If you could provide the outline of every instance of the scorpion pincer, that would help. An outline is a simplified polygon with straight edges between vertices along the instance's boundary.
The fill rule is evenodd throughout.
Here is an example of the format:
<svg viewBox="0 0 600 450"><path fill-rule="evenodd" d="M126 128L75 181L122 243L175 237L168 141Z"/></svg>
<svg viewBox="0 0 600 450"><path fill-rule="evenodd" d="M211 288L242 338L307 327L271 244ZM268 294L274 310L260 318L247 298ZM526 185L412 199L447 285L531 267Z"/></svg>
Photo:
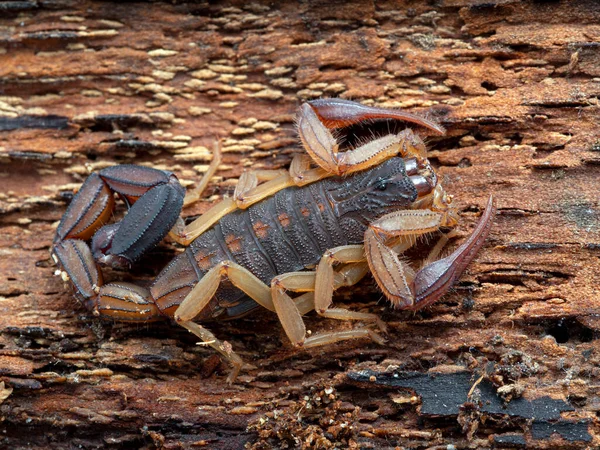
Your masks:
<svg viewBox="0 0 600 450"><path fill-rule="evenodd" d="M380 323L377 315L331 306L333 292L340 287L354 285L369 272L395 309L418 309L431 304L447 292L481 248L491 227L494 209L492 196L472 235L449 256L437 259L451 232L443 235L417 272L400 256L422 236L440 229L451 230L457 223L457 214L429 162L423 141L410 129L383 136L349 150L339 152L339 143L330 130L373 119L394 119L413 123L443 135L444 130L434 122L401 111L376 108L338 99L323 99L302 104L298 116L298 132L306 154L296 155L288 170L243 172L232 198L224 199L186 227L179 217L182 207L197 200L220 164L220 146L216 143L212 162L196 189L186 194L173 173L132 165L108 167L90 175L73 199L58 227L51 251L65 281L70 280L76 295L86 307L100 317L123 321L149 322L170 317L222 354L234 367L227 381L233 382L243 363L231 347L198 323L238 317L260 306L276 313L287 336L295 346L312 347L349 339L366 337L383 344L381 336L367 327L308 336L302 316L312 310L327 318ZM186 249L161 271L148 288L124 282L103 283L100 264L127 268L168 234ZM129 211L121 221L107 225L115 204L115 192L129 205Z"/></svg>

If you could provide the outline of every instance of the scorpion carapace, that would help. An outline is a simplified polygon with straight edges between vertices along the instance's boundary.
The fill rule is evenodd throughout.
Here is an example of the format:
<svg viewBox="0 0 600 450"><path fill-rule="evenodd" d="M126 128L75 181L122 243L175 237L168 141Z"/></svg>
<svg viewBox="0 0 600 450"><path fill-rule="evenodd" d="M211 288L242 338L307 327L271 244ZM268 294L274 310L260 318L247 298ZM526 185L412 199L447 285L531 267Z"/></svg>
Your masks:
<svg viewBox="0 0 600 450"><path fill-rule="evenodd" d="M381 336L368 327L339 332L315 334L308 338L302 316L315 309L321 317L381 323L376 315L331 307L333 292L340 287L354 285L370 271L392 305L398 308L418 309L438 299L452 286L483 244L491 226L494 210L492 196L473 234L447 258L436 259L451 233L444 234L425 260L424 267L416 272L400 255L415 244L418 237L440 229L451 230L457 223L457 215L427 159L423 141L409 129L375 139L354 149L342 152L330 129L377 118L391 118L415 123L436 132L444 132L437 124L404 112L370 107L338 99L309 101L300 108L298 123L299 135L308 155L296 155L289 170L243 172L232 198L226 198L192 223L183 227L179 214L182 206L197 200L220 164L220 146L215 145L213 162L195 190L185 195L174 174L136 166L115 166L91 175L73 200L59 226L51 252L65 280L70 280L80 301L97 315L121 321L151 321L170 317L221 353L234 367L228 381L234 380L243 363L228 343L219 340L198 322L240 316L259 306L276 312L289 339L296 346L311 347L364 336L382 344ZM161 271L149 288L121 282L104 284L98 263L126 267L167 235L187 248ZM114 192L130 206L128 214L118 223L106 225L114 207ZM300 293L294 299L287 292Z"/></svg>

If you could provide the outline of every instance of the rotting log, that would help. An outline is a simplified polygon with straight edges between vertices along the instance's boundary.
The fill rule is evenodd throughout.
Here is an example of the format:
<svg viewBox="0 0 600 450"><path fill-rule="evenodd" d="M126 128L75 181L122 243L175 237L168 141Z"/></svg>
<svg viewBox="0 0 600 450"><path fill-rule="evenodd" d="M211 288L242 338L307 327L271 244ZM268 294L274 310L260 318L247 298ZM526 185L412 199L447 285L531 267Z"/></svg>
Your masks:
<svg viewBox="0 0 600 450"><path fill-rule="evenodd" d="M420 2L311 2L129 3L56 0L0 2L0 367L1 429L0 446L7 448L176 448L196 446L211 448L353 447L368 448L483 448L592 448L600 445L599 412L600 212L598 202L600 55L600 7L596 1L548 2L511 0ZM250 364L234 386L224 384L227 368L216 355L170 324L139 326L100 322L80 307L55 273L48 254L55 227L74 191L91 170L127 161L172 170L189 186L207 169L213 139L223 139L224 160L205 200L184 211L193 218L231 191L243 168L285 168L299 148L293 125L294 111L303 100L333 96L406 109L436 118L449 130L444 137L429 137L430 155L460 210L460 232L469 233L490 192L496 196L498 211L489 241L453 291L437 304L417 313L389 311L369 280L336 298L350 307L380 313L389 326L386 346L357 341L308 351L292 350L273 315L263 313L209 326ZM148 280L177 250L166 243L152 253L129 279ZM353 325L307 317L310 330L344 329Z"/></svg>

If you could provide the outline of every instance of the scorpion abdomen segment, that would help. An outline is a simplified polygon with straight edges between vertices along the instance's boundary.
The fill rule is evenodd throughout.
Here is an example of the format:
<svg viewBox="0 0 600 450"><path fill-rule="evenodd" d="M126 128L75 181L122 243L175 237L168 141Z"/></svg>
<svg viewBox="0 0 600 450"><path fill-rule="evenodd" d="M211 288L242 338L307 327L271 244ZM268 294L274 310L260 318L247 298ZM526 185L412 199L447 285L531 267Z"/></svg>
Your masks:
<svg viewBox="0 0 600 450"><path fill-rule="evenodd" d="M218 255L219 260L229 260L234 261L246 268L264 282L269 282L278 273L275 264L263 245L263 240L268 234L271 228L266 217L261 221L253 223L248 210L241 210L222 218L214 228L216 242L219 243L223 252L223 256Z"/></svg>
<svg viewBox="0 0 600 450"><path fill-rule="evenodd" d="M161 313L167 316L172 317L177 308L201 277L198 273L198 269L193 257L192 249L188 247L185 252L179 255L170 262L159 274L150 288L150 293Z"/></svg>
<svg viewBox="0 0 600 450"><path fill-rule="evenodd" d="M148 322L158 320L162 318L157 307L151 298L148 289L131 283L121 282L103 285L100 289L94 306L95 311L103 317L112 318L116 320L130 322Z"/></svg>
<svg viewBox="0 0 600 450"><path fill-rule="evenodd" d="M97 173L94 173L88 177L72 200L58 227L55 242L62 241L68 238L75 238L85 240L89 239L101 225L107 222L111 214L114 207L114 201L113 194Z"/></svg>
<svg viewBox="0 0 600 450"><path fill-rule="evenodd" d="M186 194L181 186L180 186L175 175L168 171L164 171L142 166L126 164L108 167L98 172L99 175L113 191L117 192L131 203L144 194L153 187L166 184L172 184L179 187L182 196Z"/></svg>
<svg viewBox="0 0 600 450"><path fill-rule="evenodd" d="M294 271L315 265L325 251L319 243L324 240L322 229L322 222L315 226L315 221L320 219L314 216L310 218L314 213L315 203L325 201L321 199L316 200L311 194L312 185L301 188L292 188L279 193L272 199L274 211L272 221L278 221L279 231L271 236L275 248L274 253L282 252L275 247L281 240L287 240L293 248L294 252L286 255L291 266L280 272ZM323 184L320 182L315 185Z"/></svg>
<svg viewBox="0 0 600 450"><path fill-rule="evenodd" d="M178 256L159 274L150 288L151 295L163 315L172 317L177 308L189 293L197 282L217 263L229 259L229 255L224 249L225 243L217 237L214 227L203 234L193 242L183 253ZM213 301L202 311L202 316L196 320L205 320L215 318L221 315L225 309L219 303L227 305L242 298L244 294L232 286L230 282L224 281L219 288Z"/></svg>
<svg viewBox="0 0 600 450"><path fill-rule="evenodd" d="M68 239L56 244L53 249L55 255L63 269L63 277L68 277L74 286L77 295L85 300L95 297L97 288L102 284L101 272L99 271L88 246L84 241L77 239Z"/></svg>
<svg viewBox="0 0 600 450"><path fill-rule="evenodd" d="M158 244L175 224L183 204L183 196L179 189L171 184L163 184L154 187L149 190L133 204L125 217L118 224L118 228L104 253L109 261L104 261L108 264L115 265L114 262L121 266L130 264L151 248Z"/></svg>

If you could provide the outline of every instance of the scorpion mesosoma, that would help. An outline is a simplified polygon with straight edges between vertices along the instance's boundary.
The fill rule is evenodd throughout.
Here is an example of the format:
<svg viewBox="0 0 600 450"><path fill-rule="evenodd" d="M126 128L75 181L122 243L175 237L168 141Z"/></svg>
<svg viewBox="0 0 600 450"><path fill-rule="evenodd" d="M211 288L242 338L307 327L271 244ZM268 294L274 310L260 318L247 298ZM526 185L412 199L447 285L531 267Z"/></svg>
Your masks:
<svg viewBox="0 0 600 450"><path fill-rule="evenodd" d="M297 122L300 139L308 154L295 156L289 170L243 172L232 198L226 198L186 227L179 217L182 206L197 200L220 164L220 144L215 145L213 160L196 189L186 194L173 173L133 165L113 166L91 174L74 197L58 227L51 253L64 280L72 282L77 298L96 315L120 321L152 321L170 317L222 354L234 367L227 381L233 382L243 362L226 341L221 341L197 322L238 317L260 305L276 313L287 336L295 346L312 347L364 336L382 344L381 336L367 327L308 336L301 316L313 310L325 318L370 321L381 325L377 315L331 306L334 289L355 284L370 272L394 308L419 309L439 299L455 282L483 244L491 226L494 213L492 196L472 235L449 256L437 259L450 233L444 234L416 273L400 255L414 244L418 237L440 229L451 230L457 223L457 214L429 162L423 141L410 129L380 137L342 153L331 130L374 119L393 119L411 122L441 134L445 131L438 124L402 111L376 108L338 99L323 99L302 104ZM148 288L125 282L104 283L98 264L127 267L167 235L187 248L167 265ZM121 221L106 226L114 208L115 192L129 205L129 211ZM294 299L287 292L299 293Z"/></svg>

